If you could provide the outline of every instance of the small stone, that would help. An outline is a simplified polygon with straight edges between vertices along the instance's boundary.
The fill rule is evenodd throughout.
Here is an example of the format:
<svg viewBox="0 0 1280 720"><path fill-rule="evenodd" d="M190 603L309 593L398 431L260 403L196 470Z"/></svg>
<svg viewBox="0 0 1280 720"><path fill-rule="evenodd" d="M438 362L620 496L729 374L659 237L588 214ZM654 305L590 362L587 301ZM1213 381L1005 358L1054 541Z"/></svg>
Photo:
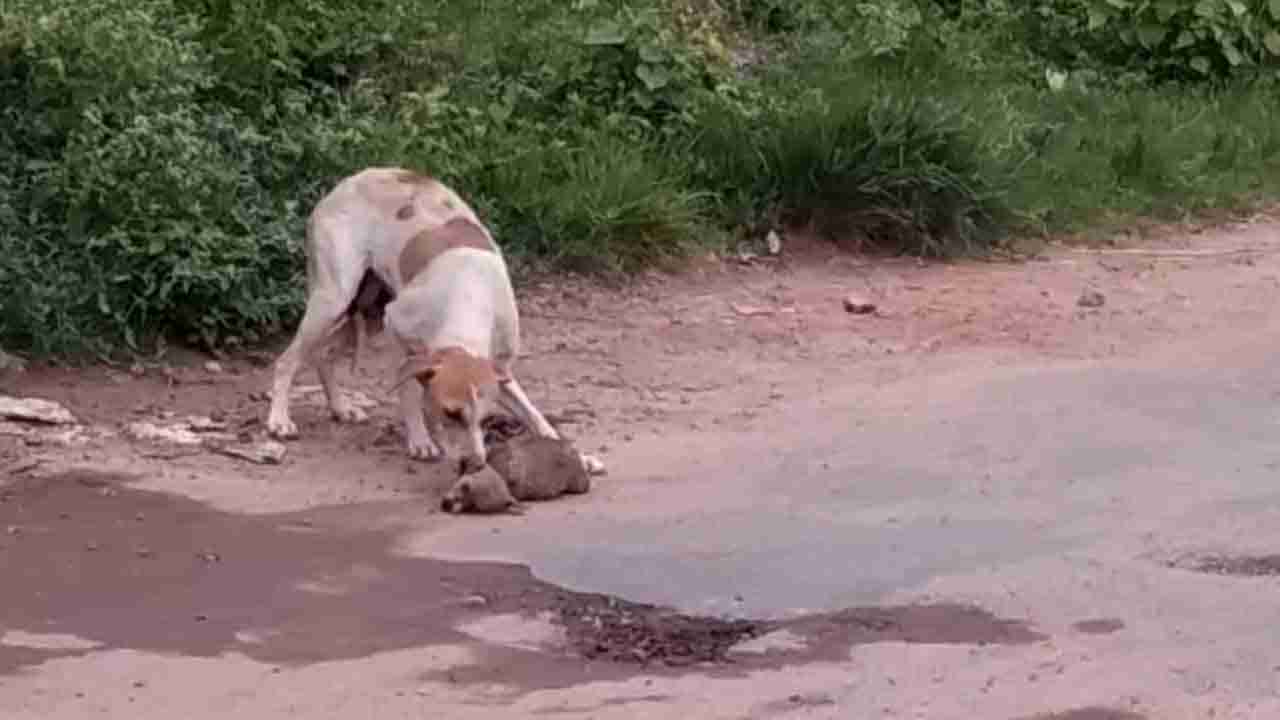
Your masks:
<svg viewBox="0 0 1280 720"><path fill-rule="evenodd" d="M204 368L208 373L219 374L225 371L223 367L218 361L209 361L204 364Z"/></svg>
<svg viewBox="0 0 1280 720"><path fill-rule="evenodd" d="M24 372L26 368L26 362L21 358L0 350L0 371L7 370L15 372Z"/></svg>
<svg viewBox="0 0 1280 720"><path fill-rule="evenodd" d="M487 606L489 602L484 596L478 595L472 595L461 600L460 604L466 607L478 608Z"/></svg>
<svg viewBox="0 0 1280 720"><path fill-rule="evenodd" d="M772 230L766 235L766 243L769 254L775 256L780 254L782 250L782 240L779 234L776 231Z"/></svg>
<svg viewBox="0 0 1280 720"><path fill-rule="evenodd" d="M53 425L65 425L76 424L76 419L64 406L52 401L36 398L20 398L0 396L0 417L23 422L39 423Z"/></svg>
<svg viewBox="0 0 1280 720"><path fill-rule="evenodd" d="M843 300L843 306L846 312L853 314L870 314L875 312L877 308L876 304L872 302L868 299L857 295L847 295Z"/></svg>
<svg viewBox="0 0 1280 720"><path fill-rule="evenodd" d="M1081 294L1077 301L1077 305L1084 308L1097 308L1101 307L1105 304L1106 300L1105 296L1101 292L1091 289L1086 289Z"/></svg>
<svg viewBox="0 0 1280 720"><path fill-rule="evenodd" d="M731 303L732 309L739 315L746 317L760 317L773 315L775 311L769 308Z"/></svg>
<svg viewBox="0 0 1280 720"><path fill-rule="evenodd" d="M230 445L220 446L213 448L219 453L262 465L277 465L281 464L287 452L287 446L280 442L268 440L263 442L238 445Z"/></svg>

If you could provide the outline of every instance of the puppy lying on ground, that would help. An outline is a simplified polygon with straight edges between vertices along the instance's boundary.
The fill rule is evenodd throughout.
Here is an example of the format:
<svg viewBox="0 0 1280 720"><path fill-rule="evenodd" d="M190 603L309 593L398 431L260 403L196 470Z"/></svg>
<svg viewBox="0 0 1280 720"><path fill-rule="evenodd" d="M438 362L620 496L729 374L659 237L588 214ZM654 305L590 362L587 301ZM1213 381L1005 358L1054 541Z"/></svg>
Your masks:
<svg viewBox="0 0 1280 720"><path fill-rule="evenodd" d="M308 297L305 313L292 342L275 363L268 431L279 439L298 436L289 412L290 388L303 365L314 361L333 417L343 422L362 422L366 415L338 392L330 349L335 345L352 345L357 361L365 331L377 332L385 323L406 352L396 381L409 456L430 461L442 457L443 431L460 438L459 474L479 473L487 461L481 424L501 404L539 437L558 438L556 431L530 401L511 370L520 348L519 318L507 266L488 229L460 197L437 180L398 168L371 168L343 180L317 204L308 221L306 244Z"/></svg>
<svg viewBox="0 0 1280 720"><path fill-rule="evenodd" d="M489 471L462 476L442 500L442 510L453 513L473 512L477 513L524 512L520 502L551 500L565 494L583 494L590 490L592 470L599 472L599 461L578 452L568 440L538 436L505 419L495 419L486 423L485 432Z"/></svg>

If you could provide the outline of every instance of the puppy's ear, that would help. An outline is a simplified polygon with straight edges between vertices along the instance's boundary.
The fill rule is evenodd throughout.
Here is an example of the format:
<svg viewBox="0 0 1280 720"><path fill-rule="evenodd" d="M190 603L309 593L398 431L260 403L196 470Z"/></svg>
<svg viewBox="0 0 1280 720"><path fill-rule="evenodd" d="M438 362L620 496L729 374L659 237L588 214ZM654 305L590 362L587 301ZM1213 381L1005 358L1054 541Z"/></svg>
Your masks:
<svg viewBox="0 0 1280 720"><path fill-rule="evenodd" d="M395 382L390 390L394 391L398 389L408 381L415 378L424 385L428 384L438 372L439 366L430 358L418 356L410 356L402 363Z"/></svg>

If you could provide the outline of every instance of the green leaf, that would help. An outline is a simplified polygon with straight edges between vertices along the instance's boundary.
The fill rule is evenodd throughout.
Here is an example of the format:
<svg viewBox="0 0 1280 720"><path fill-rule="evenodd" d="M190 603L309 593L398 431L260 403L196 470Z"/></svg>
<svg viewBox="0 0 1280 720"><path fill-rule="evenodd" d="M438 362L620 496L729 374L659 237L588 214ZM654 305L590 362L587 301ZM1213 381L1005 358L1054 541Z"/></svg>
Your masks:
<svg viewBox="0 0 1280 720"><path fill-rule="evenodd" d="M1106 25L1110 18L1111 14L1109 10L1104 6L1098 6L1096 5L1089 8L1088 13L1088 29L1092 31L1099 29Z"/></svg>
<svg viewBox="0 0 1280 720"><path fill-rule="evenodd" d="M670 73L664 69L656 66L643 64L637 67L636 72L637 77L643 82L648 90L652 92L667 86L671 79Z"/></svg>
<svg viewBox="0 0 1280 720"><path fill-rule="evenodd" d="M1280 21L1280 0L1270 0L1269 5L1270 14L1273 20Z"/></svg>
<svg viewBox="0 0 1280 720"><path fill-rule="evenodd" d="M583 42L587 45L598 46L618 45L624 43L626 39L626 34L618 23L610 20L606 20L598 23L589 29Z"/></svg>
<svg viewBox="0 0 1280 720"><path fill-rule="evenodd" d="M1227 42L1222 45L1223 54L1232 66L1238 66L1244 61L1244 57L1233 44Z"/></svg>
<svg viewBox="0 0 1280 720"><path fill-rule="evenodd" d="M1280 32L1273 30L1267 33L1263 38L1263 43L1272 55L1280 56Z"/></svg>
<svg viewBox="0 0 1280 720"><path fill-rule="evenodd" d="M1196 71L1202 74L1207 75L1210 69L1210 64L1207 58L1203 56L1194 56L1190 62L1190 66Z"/></svg>
<svg viewBox="0 0 1280 720"><path fill-rule="evenodd" d="M659 63L665 60L667 56L663 49L651 44L646 44L640 48L639 53L641 60L647 63Z"/></svg>
<svg viewBox="0 0 1280 720"><path fill-rule="evenodd" d="M1237 17L1244 15L1248 10L1246 5L1239 0L1226 0L1226 3Z"/></svg>
<svg viewBox="0 0 1280 720"><path fill-rule="evenodd" d="M1138 38L1143 47L1149 49L1156 47L1163 41L1166 36L1167 32L1166 28L1158 24L1152 23L1145 23L1138 28Z"/></svg>

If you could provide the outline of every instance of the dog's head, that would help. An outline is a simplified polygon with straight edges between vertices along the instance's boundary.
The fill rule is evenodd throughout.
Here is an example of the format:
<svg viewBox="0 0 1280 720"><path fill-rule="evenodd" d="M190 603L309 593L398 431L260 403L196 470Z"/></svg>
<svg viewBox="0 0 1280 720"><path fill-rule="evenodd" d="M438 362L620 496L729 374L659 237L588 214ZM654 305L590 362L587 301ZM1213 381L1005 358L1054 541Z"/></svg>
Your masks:
<svg viewBox="0 0 1280 720"><path fill-rule="evenodd" d="M486 466L486 450L482 423L498 406L499 384L504 380L489 359L477 357L460 348L449 347L426 354L411 354L402 366L395 387L411 381L420 382L425 391L425 410L433 420L433 424L444 429L447 438L440 438L460 449L459 472L464 475L477 472Z"/></svg>

